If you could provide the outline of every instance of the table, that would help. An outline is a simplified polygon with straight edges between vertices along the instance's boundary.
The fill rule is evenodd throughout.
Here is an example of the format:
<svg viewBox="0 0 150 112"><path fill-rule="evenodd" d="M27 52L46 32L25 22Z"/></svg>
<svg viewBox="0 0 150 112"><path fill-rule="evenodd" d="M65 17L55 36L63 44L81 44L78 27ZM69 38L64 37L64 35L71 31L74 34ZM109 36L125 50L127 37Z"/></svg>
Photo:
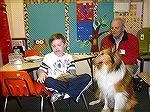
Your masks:
<svg viewBox="0 0 150 112"><path fill-rule="evenodd" d="M150 73L146 72L142 72L138 74L137 75L140 79L139 85L138 83L139 86L140 82L144 82L143 81L149 86L148 93L149 91L149 98L150 96Z"/></svg>
<svg viewBox="0 0 150 112"><path fill-rule="evenodd" d="M146 52L148 53L141 53L138 59L141 61L140 66L140 72L143 72L144 65L144 61L150 61L150 52Z"/></svg>
<svg viewBox="0 0 150 112"><path fill-rule="evenodd" d="M9 63L1 67L0 66L0 71L9 71L24 70L28 71L31 70L38 69L42 62L29 62L25 61L27 62L22 62L24 63L19 65L15 64L17 65L13 64L9 64ZM75 62L77 62L87 60L90 65L91 68L92 66L92 59L96 56L92 55L83 54L81 55L76 54L72 56L74 57L73 58ZM92 68L91 72L93 70Z"/></svg>
<svg viewBox="0 0 150 112"><path fill-rule="evenodd" d="M9 63L1 67L0 66L0 71L12 71L21 70L30 71L38 69L42 62L22 62L24 63L20 65L10 64ZM91 55L85 54L73 54L73 58L75 62L84 61L85 59L88 63L91 70L92 81L93 85L93 91L94 89L94 81L93 68L92 59L95 58L95 55L89 54Z"/></svg>
<svg viewBox="0 0 150 112"><path fill-rule="evenodd" d="M146 72L142 72L136 75L140 78L146 83L150 86L150 73Z"/></svg>
<svg viewBox="0 0 150 112"><path fill-rule="evenodd" d="M31 62L23 62L23 64L17 65L13 64L9 64L9 63L1 67L0 66L0 71L15 71L20 70L31 71L39 68L39 67L42 62L33 62L35 63Z"/></svg>

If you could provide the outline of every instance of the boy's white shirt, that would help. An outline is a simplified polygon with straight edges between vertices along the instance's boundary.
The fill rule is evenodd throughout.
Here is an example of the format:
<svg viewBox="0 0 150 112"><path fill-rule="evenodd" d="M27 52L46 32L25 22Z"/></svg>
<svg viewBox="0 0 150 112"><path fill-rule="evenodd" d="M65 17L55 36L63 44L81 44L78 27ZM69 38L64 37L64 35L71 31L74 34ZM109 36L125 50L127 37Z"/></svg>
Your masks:
<svg viewBox="0 0 150 112"><path fill-rule="evenodd" d="M44 63L49 67L48 70L48 71L42 67L38 68L41 69L46 72L48 72L48 77L53 77L55 79L61 75L62 73L66 73L67 71L68 66L69 68L69 63L73 61L74 61L72 57L72 55L65 53L64 54L62 57L58 57L58 56L53 53L55 52L51 52L51 53L45 55L44 60L43 58L43 63Z"/></svg>

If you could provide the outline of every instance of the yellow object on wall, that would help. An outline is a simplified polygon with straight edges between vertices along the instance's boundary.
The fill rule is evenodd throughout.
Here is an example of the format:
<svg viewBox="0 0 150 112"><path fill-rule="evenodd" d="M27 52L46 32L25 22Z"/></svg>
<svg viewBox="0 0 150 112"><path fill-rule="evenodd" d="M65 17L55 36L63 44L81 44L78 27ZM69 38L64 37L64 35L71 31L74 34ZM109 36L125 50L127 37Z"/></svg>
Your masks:
<svg viewBox="0 0 150 112"><path fill-rule="evenodd" d="M150 52L150 27L146 27L148 28L142 28L142 29L138 31L137 35L139 39L140 43L140 53L143 53Z"/></svg>

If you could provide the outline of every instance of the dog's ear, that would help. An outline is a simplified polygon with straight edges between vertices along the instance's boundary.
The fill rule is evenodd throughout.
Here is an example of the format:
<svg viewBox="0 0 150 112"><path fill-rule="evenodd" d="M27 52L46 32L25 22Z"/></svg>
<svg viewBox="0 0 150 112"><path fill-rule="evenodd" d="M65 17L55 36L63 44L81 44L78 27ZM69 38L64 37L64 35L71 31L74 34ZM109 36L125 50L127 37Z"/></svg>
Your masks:
<svg viewBox="0 0 150 112"><path fill-rule="evenodd" d="M120 54L118 50L116 50L112 53L114 57L114 65L117 71L118 68L119 69L122 62L122 60Z"/></svg>

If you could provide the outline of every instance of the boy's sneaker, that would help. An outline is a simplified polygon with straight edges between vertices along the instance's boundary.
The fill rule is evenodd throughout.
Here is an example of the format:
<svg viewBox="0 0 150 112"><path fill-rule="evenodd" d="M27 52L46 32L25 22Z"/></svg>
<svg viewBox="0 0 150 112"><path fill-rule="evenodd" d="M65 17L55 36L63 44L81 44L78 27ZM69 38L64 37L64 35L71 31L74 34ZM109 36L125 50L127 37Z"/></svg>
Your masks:
<svg viewBox="0 0 150 112"><path fill-rule="evenodd" d="M63 92L62 94L55 92L54 92L51 97L51 102L55 102L56 101L59 99L61 100L64 96Z"/></svg>
<svg viewBox="0 0 150 112"><path fill-rule="evenodd" d="M63 99L65 99L70 98L70 97L66 92Z"/></svg>

